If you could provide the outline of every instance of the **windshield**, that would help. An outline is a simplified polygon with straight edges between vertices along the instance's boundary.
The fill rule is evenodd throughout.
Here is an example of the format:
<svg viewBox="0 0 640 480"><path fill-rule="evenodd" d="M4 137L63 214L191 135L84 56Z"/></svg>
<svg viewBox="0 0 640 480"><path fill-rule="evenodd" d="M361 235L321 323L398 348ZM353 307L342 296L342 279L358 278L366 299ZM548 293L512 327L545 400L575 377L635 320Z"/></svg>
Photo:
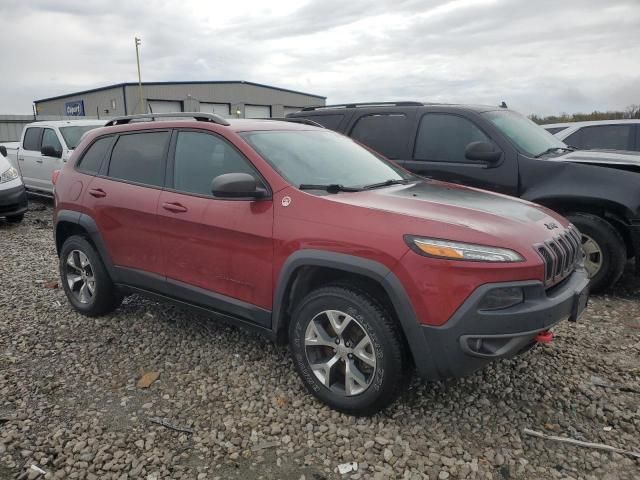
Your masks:
<svg viewBox="0 0 640 480"><path fill-rule="evenodd" d="M242 134L246 141L288 181L295 186L306 185L342 185L346 187L362 187L387 181L413 179L413 175L382 159L348 138L330 131L298 130L300 131L265 131L247 132Z"/></svg>
<svg viewBox="0 0 640 480"><path fill-rule="evenodd" d="M76 148L78 144L79 144L83 134L93 129L100 127L102 125L87 125L83 126L77 126L61 127L60 130L63 137L68 148L72 150Z"/></svg>
<svg viewBox="0 0 640 480"><path fill-rule="evenodd" d="M497 110L483 113L498 129L512 141L520 152L534 157L553 149L566 149L567 145L540 126L527 118L513 111L507 110Z"/></svg>

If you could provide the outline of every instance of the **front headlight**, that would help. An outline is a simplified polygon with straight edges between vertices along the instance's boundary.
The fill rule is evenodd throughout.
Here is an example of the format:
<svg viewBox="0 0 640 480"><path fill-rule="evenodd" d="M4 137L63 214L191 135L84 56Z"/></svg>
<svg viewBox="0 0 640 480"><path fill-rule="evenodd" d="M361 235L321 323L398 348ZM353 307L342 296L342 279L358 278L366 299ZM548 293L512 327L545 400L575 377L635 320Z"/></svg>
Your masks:
<svg viewBox="0 0 640 480"><path fill-rule="evenodd" d="M18 171L14 167L10 167L10 168L3 172L0 176L0 183L4 183L16 179L19 175Z"/></svg>
<svg viewBox="0 0 640 480"><path fill-rule="evenodd" d="M490 262L520 262L525 260L519 253L512 250L503 248L457 242L447 240L419 237L407 235L405 239L410 248L419 254L436 258L441 258L445 259Z"/></svg>

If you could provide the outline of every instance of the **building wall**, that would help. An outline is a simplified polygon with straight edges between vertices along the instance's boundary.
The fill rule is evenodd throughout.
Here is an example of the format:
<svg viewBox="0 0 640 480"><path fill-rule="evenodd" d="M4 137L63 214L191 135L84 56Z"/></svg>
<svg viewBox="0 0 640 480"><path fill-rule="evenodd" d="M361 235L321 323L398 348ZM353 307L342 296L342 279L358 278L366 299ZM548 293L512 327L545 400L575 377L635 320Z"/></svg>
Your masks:
<svg viewBox="0 0 640 480"><path fill-rule="evenodd" d="M244 108L246 104L271 106L272 117L284 117L284 107L301 107L319 105L325 105L324 98L239 82L235 83L151 84L143 84L144 108L141 108L138 85L129 85L93 92L40 102L36 104L39 114L62 115L65 111L65 103L76 100L84 100L85 115L96 116L96 107L101 118L121 115L125 115L125 102L127 109L126 114L144 113L148 100L169 100L182 102L182 111L200 111L199 102L229 104L232 116L236 116L235 111L241 111L239 117L244 117ZM116 100L116 109L111 108L111 100Z"/></svg>
<svg viewBox="0 0 640 480"><path fill-rule="evenodd" d="M84 106L85 116L99 117L101 118L125 115L125 110L123 98L123 88L119 87L76 95L72 95L57 99L36 103L36 107L38 115L65 115L65 103L79 100L83 100ZM115 101L116 109L112 108L112 101Z"/></svg>

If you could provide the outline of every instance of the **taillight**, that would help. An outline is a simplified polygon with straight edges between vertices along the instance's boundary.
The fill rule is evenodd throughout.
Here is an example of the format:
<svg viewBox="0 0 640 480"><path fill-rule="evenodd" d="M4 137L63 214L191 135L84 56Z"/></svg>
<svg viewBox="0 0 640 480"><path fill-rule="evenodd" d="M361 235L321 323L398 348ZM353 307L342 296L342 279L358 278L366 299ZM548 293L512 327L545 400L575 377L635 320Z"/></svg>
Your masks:
<svg viewBox="0 0 640 480"><path fill-rule="evenodd" d="M57 181L58 177L60 173L60 170L54 170L51 177L52 184L55 185Z"/></svg>

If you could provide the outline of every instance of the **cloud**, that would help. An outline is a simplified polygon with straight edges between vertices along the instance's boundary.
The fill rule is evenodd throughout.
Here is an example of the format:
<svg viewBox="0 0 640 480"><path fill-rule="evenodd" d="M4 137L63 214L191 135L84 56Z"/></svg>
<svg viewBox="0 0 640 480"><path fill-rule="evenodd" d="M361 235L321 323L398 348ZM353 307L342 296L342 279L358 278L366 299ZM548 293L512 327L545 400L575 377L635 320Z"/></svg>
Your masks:
<svg viewBox="0 0 640 480"><path fill-rule="evenodd" d="M524 113L551 113L615 109L640 102L639 44L640 6L636 0L574 0L556 1L458 0L447 2L432 0L350 0L281 0L277 2L244 1L225 3L198 0L133 2L124 0L47 0L31 1L5 0L0 6L2 26L0 113L29 113L34 99L136 79L134 35L143 37L141 52L143 81L192 80L247 80L325 95L333 102L405 99L496 104L503 100Z"/></svg>

